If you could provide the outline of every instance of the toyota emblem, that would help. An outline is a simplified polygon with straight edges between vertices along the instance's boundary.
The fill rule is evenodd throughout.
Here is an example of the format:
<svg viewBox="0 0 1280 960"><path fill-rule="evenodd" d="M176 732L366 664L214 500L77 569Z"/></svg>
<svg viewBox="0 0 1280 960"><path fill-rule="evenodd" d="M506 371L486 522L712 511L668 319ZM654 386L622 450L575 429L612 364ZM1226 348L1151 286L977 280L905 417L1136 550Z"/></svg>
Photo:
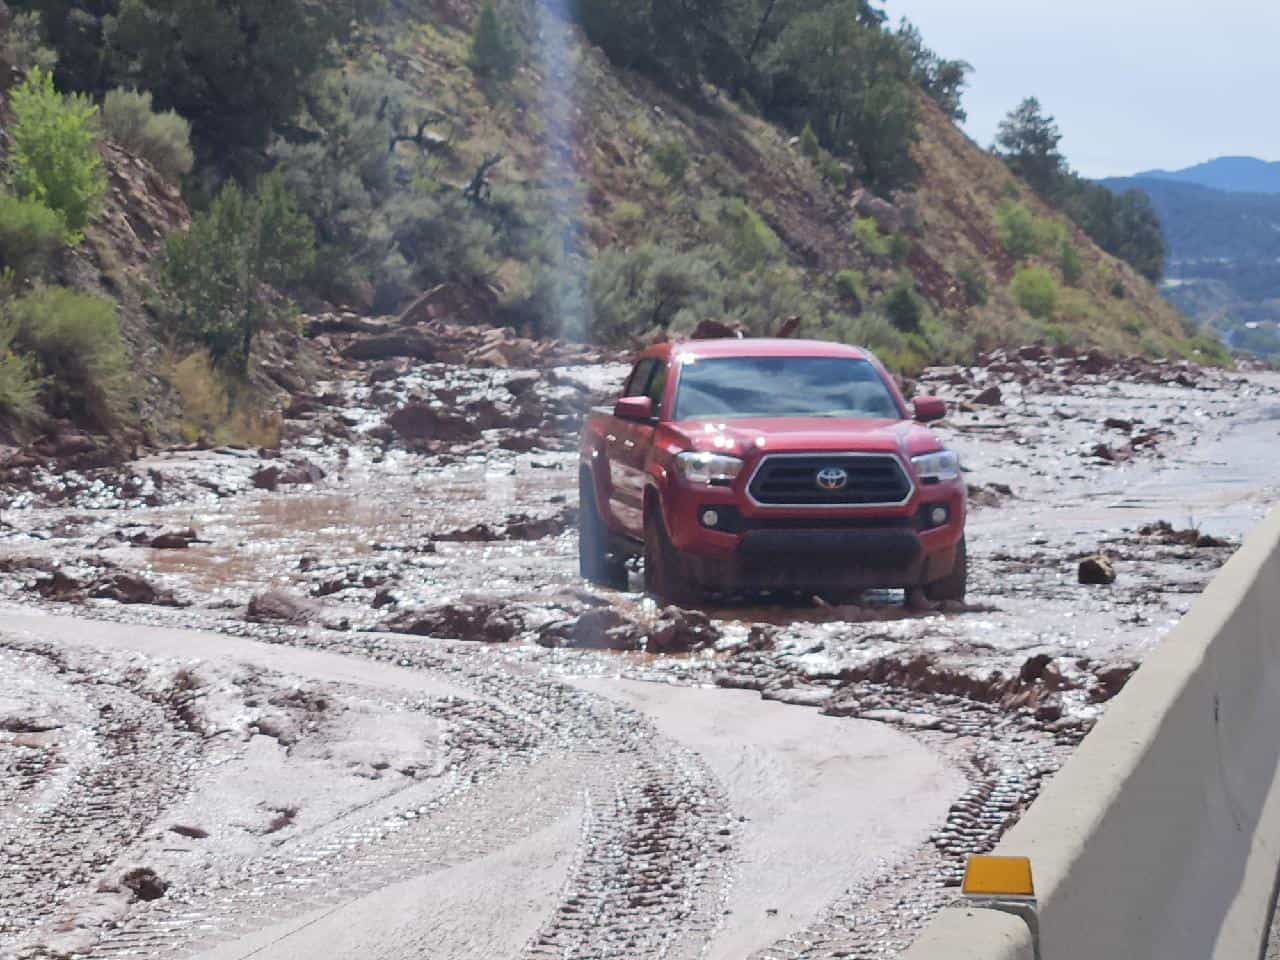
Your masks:
<svg viewBox="0 0 1280 960"><path fill-rule="evenodd" d="M816 479L817 485L820 489L831 492L839 491L846 487L849 477L845 469L835 466L822 468L817 474Z"/></svg>

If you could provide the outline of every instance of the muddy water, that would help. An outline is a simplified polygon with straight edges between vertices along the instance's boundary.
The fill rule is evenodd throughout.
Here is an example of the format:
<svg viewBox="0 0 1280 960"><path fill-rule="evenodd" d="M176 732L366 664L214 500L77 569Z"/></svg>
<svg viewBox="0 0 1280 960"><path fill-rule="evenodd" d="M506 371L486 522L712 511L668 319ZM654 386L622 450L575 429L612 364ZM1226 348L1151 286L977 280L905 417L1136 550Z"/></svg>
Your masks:
<svg viewBox="0 0 1280 960"><path fill-rule="evenodd" d="M281 452L198 451L157 454L119 471L83 476L42 476L12 496L0 527L0 593L13 601L98 617L265 636L281 643L447 671L493 697L531 682L589 678L606 686L624 679L755 691L766 700L885 727L910 738L967 786L918 833L931 839L845 880L829 876L831 902L786 920L793 930L760 956L891 956L947 897L965 853L989 849L1078 743L1134 666L1180 616L1280 490L1267 453L1280 433L1280 377L1205 374L1197 388L1045 374L1025 384L985 369L932 372L920 388L965 402L992 381L1002 384L1003 404L957 411L938 431L961 455L976 491L969 531L972 566L970 607L935 611L906 610L900 592L877 592L842 607L809 597L737 597L715 602L702 648L681 655L568 648L548 640L548 628L604 612L610 617L586 646L609 645L619 623L628 646L657 630L664 614L643 598L637 571L627 592L590 588L576 578L574 432L582 410L620 380L625 369L614 364L559 371L555 381L508 388L520 372L410 369L372 388L363 367L317 390L333 399L314 417L289 423L290 441ZM462 603L513 617L501 647L449 643L464 627L425 639L367 632ZM37 592L57 568L91 595L96 578L119 572L137 574L174 594L187 607L129 606L93 598L58 603ZM477 437L428 449L407 444L383 428L388 414L413 401L485 420ZM245 623L248 599L269 587L281 587L315 606L309 628ZM264 466L304 463L324 471L314 482L258 490L252 478ZM1079 558L1102 551L1113 559L1118 580L1108 587L1082 587L1075 576ZM1138 530L1159 519L1226 539L1224 546L1193 546ZM132 543L190 527L199 538L186 549L156 549ZM715 778L687 751L678 762L708 798L716 795ZM647 772L629 765L624 773L641 791ZM723 827L708 821L697 827L700 844ZM566 937L572 908L548 927ZM574 703L585 718L601 707ZM728 817L723 796L709 805ZM658 727L672 718L654 706Z"/></svg>

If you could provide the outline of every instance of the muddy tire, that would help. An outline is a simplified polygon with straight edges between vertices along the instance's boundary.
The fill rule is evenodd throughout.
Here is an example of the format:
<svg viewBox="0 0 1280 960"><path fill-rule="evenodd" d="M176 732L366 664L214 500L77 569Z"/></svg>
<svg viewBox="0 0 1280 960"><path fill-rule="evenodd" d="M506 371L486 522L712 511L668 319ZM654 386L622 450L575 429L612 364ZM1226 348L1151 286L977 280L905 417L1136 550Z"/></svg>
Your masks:
<svg viewBox="0 0 1280 960"><path fill-rule="evenodd" d="M660 509L651 506L645 512L644 570L646 591L662 604L691 605L699 599L698 591L688 581L678 552L670 541Z"/></svg>
<svg viewBox="0 0 1280 960"><path fill-rule="evenodd" d="M964 602L967 591L967 549L966 540L962 537L957 548L955 560L952 571L947 577L925 585L924 590L926 597L933 602L953 601Z"/></svg>
<svg viewBox="0 0 1280 960"><path fill-rule="evenodd" d="M578 548L580 576L591 582L620 589L626 586L627 574L624 562L610 555L607 532L599 512L593 484L589 476L584 474L580 479L579 536Z"/></svg>

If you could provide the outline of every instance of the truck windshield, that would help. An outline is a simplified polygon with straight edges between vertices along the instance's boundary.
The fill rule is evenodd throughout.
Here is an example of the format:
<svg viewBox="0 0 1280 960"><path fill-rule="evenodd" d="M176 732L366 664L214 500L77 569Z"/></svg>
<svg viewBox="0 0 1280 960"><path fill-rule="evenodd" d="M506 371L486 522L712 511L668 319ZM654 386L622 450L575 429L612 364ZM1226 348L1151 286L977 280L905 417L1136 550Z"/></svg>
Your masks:
<svg viewBox="0 0 1280 960"><path fill-rule="evenodd" d="M707 418L804 417L901 419L902 415L885 383L869 361L854 358L789 356L785 357L736 357L687 360L682 364L673 419L680 420Z"/></svg>

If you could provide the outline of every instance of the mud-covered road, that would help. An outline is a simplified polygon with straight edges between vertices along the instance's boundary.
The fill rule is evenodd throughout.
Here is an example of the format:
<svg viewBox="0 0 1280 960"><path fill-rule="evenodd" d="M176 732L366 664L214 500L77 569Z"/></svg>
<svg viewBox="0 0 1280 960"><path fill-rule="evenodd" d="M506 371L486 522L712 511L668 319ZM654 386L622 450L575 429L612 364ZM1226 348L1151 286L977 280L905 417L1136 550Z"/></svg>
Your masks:
<svg viewBox="0 0 1280 960"><path fill-rule="evenodd" d="M169 450L114 467L32 456L0 473L6 502L0 532L0 956L191 954L210 957L891 957L948 898L965 853L990 848L1274 498L1278 484L1266 454L1280 431L1280 379L1031 350L968 369L931 370L918 387L960 403L941 431L962 456L973 490L970 606L915 612L891 591L838 607L813 597L721 598L705 611L658 610L639 593L590 589L575 578L575 436L582 410L610 395L626 368L605 362L541 368L542 353L506 367L354 358L291 407L281 450ZM1113 585L1081 585L1079 561L1103 554L1115 571ZM334 348L365 357L369 339L336 334Z"/></svg>

